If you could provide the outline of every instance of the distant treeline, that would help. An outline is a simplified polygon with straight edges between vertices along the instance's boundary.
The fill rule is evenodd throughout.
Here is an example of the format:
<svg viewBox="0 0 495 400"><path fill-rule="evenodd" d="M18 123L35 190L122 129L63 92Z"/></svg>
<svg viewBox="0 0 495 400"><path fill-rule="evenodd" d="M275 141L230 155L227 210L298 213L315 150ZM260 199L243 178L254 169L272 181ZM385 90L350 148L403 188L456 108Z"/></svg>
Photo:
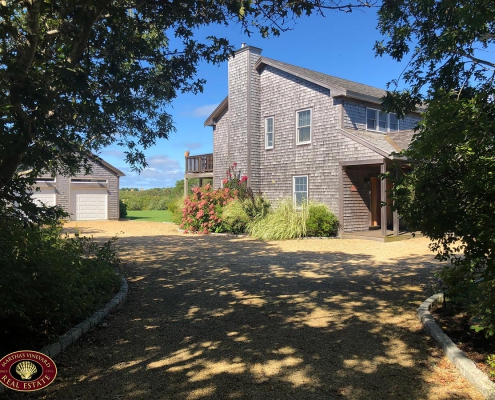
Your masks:
<svg viewBox="0 0 495 400"><path fill-rule="evenodd" d="M120 188L120 199L126 206L129 211L143 210L165 210L172 209L179 198L182 198L184 193L184 180L180 180L176 182L175 187L167 188L156 188L145 190L141 190L137 188ZM200 185L198 179L189 179L189 191L192 187Z"/></svg>

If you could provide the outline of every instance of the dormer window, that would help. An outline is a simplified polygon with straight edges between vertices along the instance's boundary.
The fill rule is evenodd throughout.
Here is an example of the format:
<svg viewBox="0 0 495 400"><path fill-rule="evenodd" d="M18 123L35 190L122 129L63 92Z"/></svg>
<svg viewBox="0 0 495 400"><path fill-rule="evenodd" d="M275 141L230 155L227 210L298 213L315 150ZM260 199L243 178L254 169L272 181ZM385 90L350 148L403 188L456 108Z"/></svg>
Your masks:
<svg viewBox="0 0 495 400"><path fill-rule="evenodd" d="M384 113L377 109L367 108L366 110L367 122L366 126L368 130L383 132L390 132L399 130L399 123L398 119L396 115L391 113Z"/></svg>

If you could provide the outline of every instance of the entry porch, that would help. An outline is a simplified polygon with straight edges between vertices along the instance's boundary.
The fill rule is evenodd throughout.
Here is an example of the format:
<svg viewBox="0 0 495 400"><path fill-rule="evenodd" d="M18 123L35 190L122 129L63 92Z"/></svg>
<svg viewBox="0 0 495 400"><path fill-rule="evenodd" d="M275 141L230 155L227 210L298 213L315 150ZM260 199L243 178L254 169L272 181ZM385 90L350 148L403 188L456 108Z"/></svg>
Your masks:
<svg viewBox="0 0 495 400"><path fill-rule="evenodd" d="M389 241L407 239L413 236L401 225L398 213L392 210L392 201L388 197L388 193L392 188L392 183L387 179L382 179L381 175L385 174L391 167L392 163L388 158L378 159L341 162L339 170L340 206L341 238L358 238L382 241ZM394 161L404 170L410 167L403 161Z"/></svg>

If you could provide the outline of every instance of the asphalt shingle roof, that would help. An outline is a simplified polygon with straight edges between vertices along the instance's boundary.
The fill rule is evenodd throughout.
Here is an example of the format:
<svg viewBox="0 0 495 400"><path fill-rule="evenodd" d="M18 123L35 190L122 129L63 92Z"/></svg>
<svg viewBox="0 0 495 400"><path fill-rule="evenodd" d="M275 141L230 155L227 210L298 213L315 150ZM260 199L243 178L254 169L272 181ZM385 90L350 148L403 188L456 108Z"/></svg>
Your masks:
<svg viewBox="0 0 495 400"><path fill-rule="evenodd" d="M340 78L315 71L300 67L276 60L264 57L260 57L256 64L257 68L268 65L294 75L328 88L336 88L345 91L347 96L352 97L360 98L364 100L371 100L380 101L380 99L386 95L386 91L382 89L377 88L363 84Z"/></svg>

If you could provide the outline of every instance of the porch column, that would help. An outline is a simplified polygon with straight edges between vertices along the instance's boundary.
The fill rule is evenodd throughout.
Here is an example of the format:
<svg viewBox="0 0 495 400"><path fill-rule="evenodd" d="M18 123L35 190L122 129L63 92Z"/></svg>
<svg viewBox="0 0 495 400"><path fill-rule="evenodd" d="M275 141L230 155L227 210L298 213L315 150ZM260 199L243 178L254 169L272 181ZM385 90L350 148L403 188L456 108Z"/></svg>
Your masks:
<svg viewBox="0 0 495 400"><path fill-rule="evenodd" d="M387 179L382 179L380 187L380 200L382 204L381 209L381 235L385 238L387 235L387 210L386 205L387 195L386 191L387 183ZM387 166L385 159L381 165L381 174L385 174Z"/></svg>
<svg viewBox="0 0 495 400"><path fill-rule="evenodd" d="M345 225L344 216L344 194L343 189L344 183L343 185L345 170L346 172L346 167L339 164L338 176L339 198L339 236L340 234L341 236L344 231L344 223Z"/></svg>
<svg viewBox="0 0 495 400"><path fill-rule="evenodd" d="M398 211L396 210L394 211L393 212L393 236L398 236L399 234L399 220ZM395 176L397 180L397 175L398 173L396 168L396 170ZM394 204L395 207L395 201L393 204Z"/></svg>
<svg viewBox="0 0 495 400"><path fill-rule="evenodd" d="M399 234L399 219L397 210L393 211L393 234L394 236L398 236Z"/></svg>
<svg viewBox="0 0 495 400"><path fill-rule="evenodd" d="M187 197L188 193L188 179L186 176L189 171L189 165L188 158L190 154L189 150L184 152L185 160L185 166L184 185L184 197Z"/></svg>

